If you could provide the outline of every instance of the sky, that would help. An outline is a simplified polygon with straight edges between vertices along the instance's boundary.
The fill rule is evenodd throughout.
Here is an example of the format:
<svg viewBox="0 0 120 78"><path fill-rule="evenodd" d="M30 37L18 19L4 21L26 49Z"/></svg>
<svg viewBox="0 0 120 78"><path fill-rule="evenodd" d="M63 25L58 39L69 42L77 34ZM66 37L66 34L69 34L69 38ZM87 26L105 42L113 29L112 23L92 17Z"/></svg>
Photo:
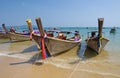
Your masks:
<svg viewBox="0 0 120 78"><path fill-rule="evenodd" d="M34 25L36 25L35 19L38 17L40 17L42 21L43 26L55 27L58 26L70 26L85 27L98 26L98 18L104 18L104 27L115 26L120 26L120 0L0 0L0 24L1 26L4 22L6 25L7 26L11 25L15 26L26 25L26 20L31 18L33 26Z"/></svg>

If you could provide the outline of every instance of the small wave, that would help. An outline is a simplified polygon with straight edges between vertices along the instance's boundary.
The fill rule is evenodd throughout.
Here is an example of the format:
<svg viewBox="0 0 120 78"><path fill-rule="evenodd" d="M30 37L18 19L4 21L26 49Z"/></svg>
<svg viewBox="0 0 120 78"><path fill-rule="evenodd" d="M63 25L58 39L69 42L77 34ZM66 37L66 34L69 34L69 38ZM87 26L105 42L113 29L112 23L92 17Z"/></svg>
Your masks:
<svg viewBox="0 0 120 78"><path fill-rule="evenodd" d="M73 63L73 62L77 63L79 62L75 62L79 60L78 58L64 59L56 58L50 58L47 60L43 62L45 63L52 64L53 65L60 68L71 69L72 66L70 65L72 65L71 62Z"/></svg>
<svg viewBox="0 0 120 78"><path fill-rule="evenodd" d="M68 63L67 65L67 61L63 59L57 59L49 58L49 59L44 61L44 63L53 65L60 68L70 69L70 67Z"/></svg>
<svg viewBox="0 0 120 78"><path fill-rule="evenodd" d="M9 55L9 53L0 53L0 56L4 56L16 58L25 59L30 59L28 58L23 55L17 54L13 55Z"/></svg>
<svg viewBox="0 0 120 78"><path fill-rule="evenodd" d="M91 73L95 73L100 75L109 76L120 77L120 75L107 72L103 72L90 70L85 69L81 69L78 71L82 71Z"/></svg>
<svg viewBox="0 0 120 78"><path fill-rule="evenodd" d="M69 69L72 68L68 65L70 64L59 63L55 63L51 62L50 64L51 64L57 67L62 68Z"/></svg>
<svg viewBox="0 0 120 78"><path fill-rule="evenodd" d="M83 60L79 62L82 64L95 63L99 64L102 63L108 63L106 64L112 63L116 63L120 61L118 60Z"/></svg>
<svg viewBox="0 0 120 78"><path fill-rule="evenodd" d="M95 70L82 69L78 69L76 68L80 65L78 64L84 63L82 64L91 63L99 63L100 61L99 62L95 60L83 61L78 60L80 61L75 64L77 64L75 68L73 68L75 67L67 62L70 62L71 59L68 60L67 58L67 60L63 59L57 59L59 58L53 59L54 58L50 59L48 60L50 61L45 62L51 64L57 67L67 69L74 70L77 72L77 71L81 71L90 73L94 73L100 75L107 76L120 77L120 75L108 72L103 71L103 72ZM107 60L104 60L100 62L107 62L105 61L109 62ZM79 59L75 58L74 61ZM76 69L77 70L75 70L75 69Z"/></svg>

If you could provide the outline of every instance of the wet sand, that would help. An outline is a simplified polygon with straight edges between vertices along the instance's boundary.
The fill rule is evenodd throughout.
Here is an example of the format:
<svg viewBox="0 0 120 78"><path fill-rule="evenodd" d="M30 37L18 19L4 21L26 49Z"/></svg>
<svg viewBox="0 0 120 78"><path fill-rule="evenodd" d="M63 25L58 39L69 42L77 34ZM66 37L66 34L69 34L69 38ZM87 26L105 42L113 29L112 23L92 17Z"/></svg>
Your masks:
<svg viewBox="0 0 120 78"><path fill-rule="evenodd" d="M66 71L68 70L63 70L48 64L40 65L41 66L35 65L34 65L27 63L20 63L27 60L25 60L12 58L4 57L0 57L0 59L3 59L8 61L0 62L1 67L0 68L1 69L0 74L1 72L0 78L57 78L66 77L68 72Z"/></svg>
<svg viewBox="0 0 120 78"><path fill-rule="evenodd" d="M102 70L101 67L104 69L103 70L109 71L108 72L114 69L110 69L113 67L111 65L111 68L107 68L109 67L105 68L104 66L104 68L101 65L99 69L100 71L101 69L101 72L96 72L94 69L96 68L97 69L99 65L98 64L94 65L90 65L94 67L94 68L87 66L89 65L85 65L85 66L80 64L74 65L74 68L68 69L57 67L53 65L50 64L36 65L31 64L27 63L21 63L27 61L27 60L13 58L7 57L2 57L1 55L0 60L0 66L1 64L0 69L1 69L0 74L0 78L82 78L80 77L84 78L82 77L87 78L118 78L120 77L118 74L118 76L113 74L112 72L110 73L102 72ZM87 69L92 69L91 71ZM116 72L116 73L120 74L117 72ZM107 74L104 74L105 73Z"/></svg>
<svg viewBox="0 0 120 78"><path fill-rule="evenodd" d="M36 54L39 52L36 47L34 43L35 42L28 42L30 41L24 42L11 43L8 41L2 41L0 44L0 78L120 78L120 61L118 60L111 60L107 51L105 50L99 55L95 56L97 55L94 53L92 55L89 49L87 49L84 57L83 58L79 57L79 55L76 51L76 47L67 52L63 53L63 54L47 58L44 62L43 64L34 64L33 65Z"/></svg>

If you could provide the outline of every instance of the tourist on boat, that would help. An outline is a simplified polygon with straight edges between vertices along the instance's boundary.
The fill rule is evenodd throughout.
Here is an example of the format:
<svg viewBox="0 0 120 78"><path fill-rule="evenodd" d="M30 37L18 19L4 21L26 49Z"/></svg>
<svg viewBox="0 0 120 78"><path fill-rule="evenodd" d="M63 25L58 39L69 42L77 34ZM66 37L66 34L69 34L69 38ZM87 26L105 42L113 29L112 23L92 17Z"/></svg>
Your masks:
<svg viewBox="0 0 120 78"><path fill-rule="evenodd" d="M44 30L46 36L53 37L54 36L53 31L48 31Z"/></svg>
<svg viewBox="0 0 120 78"><path fill-rule="evenodd" d="M58 34L58 38L61 39L66 39L66 36L65 38L64 33L60 32Z"/></svg>
<svg viewBox="0 0 120 78"><path fill-rule="evenodd" d="M12 26L10 29L10 32L15 33L15 30Z"/></svg>
<svg viewBox="0 0 120 78"><path fill-rule="evenodd" d="M75 31L75 33L74 40L77 41L80 39L80 36L78 31Z"/></svg>
<svg viewBox="0 0 120 78"><path fill-rule="evenodd" d="M91 32L91 38L96 37L96 32L92 31L94 32Z"/></svg>
<svg viewBox="0 0 120 78"><path fill-rule="evenodd" d="M44 31L44 38L48 37L47 36L47 33L45 29Z"/></svg>

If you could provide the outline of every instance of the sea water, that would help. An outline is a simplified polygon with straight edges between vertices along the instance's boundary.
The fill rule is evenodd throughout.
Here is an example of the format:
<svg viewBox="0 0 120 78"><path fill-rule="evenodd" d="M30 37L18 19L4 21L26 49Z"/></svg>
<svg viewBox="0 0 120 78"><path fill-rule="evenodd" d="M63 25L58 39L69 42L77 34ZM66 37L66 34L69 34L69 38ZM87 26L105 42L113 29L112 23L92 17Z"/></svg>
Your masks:
<svg viewBox="0 0 120 78"><path fill-rule="evenodd" d="M85 51L84 48L79 48L78 52L76 49L79 47L76 47L71 50L60 55L58 55L54 57L49 57L45 62L45 63L53 65L60 68L73 70L75 72L71 72L70 76L72 76L74 77L74 73L79 73L79 71L85 72L90 74L99 75L103 77L120 78L120 46L120 28L118 27L116 28L116 32L114 33L110 33L111 27L104 27L103 30L103 37L104 37L110 40L109 41L106 45L105 47L99 55L98 55L93 51L89 49L85 48ZM34 52L36 53L38 51L34 42L35 41L29 42L22 42L12 43L8 40L10 39L0 39L0 56L4 55L13 57L13 53L15 58L16 55L20 56L18 54L14 54L17 52L21 54L22 54L21 57L28 58L29 54L29 52ZM93 31L97 31L98 29L98 27L57 27L61 30L69 31L73 32L74 31L79 31L80 34L83 41L82 40L82 45L86 44L85 43L85 40L88 36L88 32ZM27 26L23 27L16 27L16 30L19 31L27 30L28 29ZM48 30L51 27L45 27L44 29ZM83 51L86 53L81 53L81 51ZM37 29L36 25L34 28ZM75 74L75 75L79 75L80 74ZM84 50L81 50L82 49Z"/></svg>

